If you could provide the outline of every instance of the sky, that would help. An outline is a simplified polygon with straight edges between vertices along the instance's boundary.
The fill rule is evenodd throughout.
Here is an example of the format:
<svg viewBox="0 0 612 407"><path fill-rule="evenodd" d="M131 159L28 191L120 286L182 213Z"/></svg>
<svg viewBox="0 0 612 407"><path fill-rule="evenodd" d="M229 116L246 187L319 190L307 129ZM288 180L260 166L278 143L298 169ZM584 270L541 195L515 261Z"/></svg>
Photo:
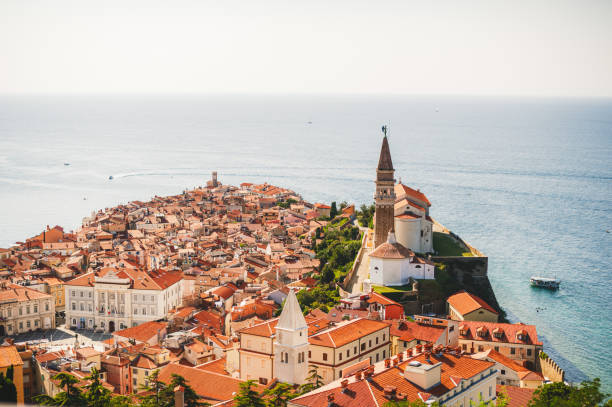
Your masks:
<svg viewBox="0 0 612 407"><path fill-rule="evenodd" d="M164 0L95 0L0 0L0 94L46 93L274 93L502 95L548 97L612 97L612 0L464 0L448 1L272 0Z"/></svg>

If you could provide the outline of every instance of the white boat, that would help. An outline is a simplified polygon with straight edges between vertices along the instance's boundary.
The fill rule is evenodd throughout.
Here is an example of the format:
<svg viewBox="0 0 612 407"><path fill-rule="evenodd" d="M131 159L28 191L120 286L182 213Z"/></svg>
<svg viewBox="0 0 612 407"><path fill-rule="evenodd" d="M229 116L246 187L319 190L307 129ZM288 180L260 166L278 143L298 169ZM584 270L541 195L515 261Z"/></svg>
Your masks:
<svg viewBox="0 0 612 407"><path fill-rule="evenodd" d="M555 290L559 288L561 281L558 279L554 278L540 277L536 276L532 276L530 279L530 284L535 287L545 288Z"/></svg>

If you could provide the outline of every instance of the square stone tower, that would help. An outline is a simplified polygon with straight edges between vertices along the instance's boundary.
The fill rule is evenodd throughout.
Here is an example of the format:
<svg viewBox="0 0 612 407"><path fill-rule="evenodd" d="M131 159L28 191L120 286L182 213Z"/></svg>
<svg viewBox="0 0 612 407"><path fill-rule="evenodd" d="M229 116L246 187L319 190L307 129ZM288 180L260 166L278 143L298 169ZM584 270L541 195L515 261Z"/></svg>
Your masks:
<svg viewBox="0 0 612 407"><path fill-rule="evenodd" d="M379 161L376 173L376 188L374 197L375 203L374 233L375 237L374 245L376 247L385 242L390 231L394 229L394 206L396 198L394 185L395 183L394 176L394 172L387 135L387 128L383 125L383 130L384 136L380 153Z"/></svg>

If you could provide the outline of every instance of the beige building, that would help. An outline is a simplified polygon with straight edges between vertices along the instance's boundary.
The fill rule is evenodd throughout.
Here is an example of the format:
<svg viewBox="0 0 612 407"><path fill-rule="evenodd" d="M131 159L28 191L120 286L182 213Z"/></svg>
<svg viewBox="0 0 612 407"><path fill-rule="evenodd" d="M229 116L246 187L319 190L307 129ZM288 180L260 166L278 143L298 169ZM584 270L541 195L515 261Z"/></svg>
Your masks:
<svg viewBox="0 0 612 407"><path fill-rule="evenodd" d="M0 336L9 335L15 335L19 333L33 331L39 329L51 329L55 328L55 302L52 296L25 286L3 282L0 288Z"/></svg>
<svg viewBox="0 0 612 407"><path fill-rule="evenodd" d="M382 406L389 402L424 402L427 406L437 402L440 406L457 407L468 407L476 404L481 400L487 403L496 399L496 383L497 371L494 363L459 355L455 350L439 347L432 352L431 348L421 354L405 353L369 366L338 379L323 388L300 396L290 401L288 406L315 407L328 405L341 406Z"/></svg>
<svg viewBox="0 0 612 407"><path fill-rule="evenodd" d="M465 291L461 291L451 296L447 299L447 307L449 318L458 321L475 321L498 322L498 312L483 300L477 296L469 293Z"/></svg>
<svg viewBox="0 0 612 407"><path fill-rule="evenodd" d="M482 352L492 349L502 355L532 370L537 367L536 358L543 346L542 342L538 340L536 329L535 325L496 323L468 321L464 321L459 327L459 346L465 351L469 353L475 353Z"/></svg>
<svg viewBox="0 0 612 407"><path fill-rule="evenodd" d="M335 327L320 333L309 338L310 345L309 350L310 365L315 365L324 382L328 383L341 377L343 369L362 361L366 360L370 363L375 363L381 361L390 356L391 344L389 323L365 319L356 319L344 322Z"/></svg>
<svg viewBox="0 0 612 407"><path fill-rule="evenodd" d="M297 384L304 383L311 366L316 366L324 382L328 383L339 377L343 369L364 360L374 363L390 356L390 343L389 323L364 319L345 321L333 327L326 318L303 317L294 293L290 291L280 318L267 321L239 331L240 341L240 377L244 380L256 380L263 384L268 383L274 377L280 381Z"/></svg>

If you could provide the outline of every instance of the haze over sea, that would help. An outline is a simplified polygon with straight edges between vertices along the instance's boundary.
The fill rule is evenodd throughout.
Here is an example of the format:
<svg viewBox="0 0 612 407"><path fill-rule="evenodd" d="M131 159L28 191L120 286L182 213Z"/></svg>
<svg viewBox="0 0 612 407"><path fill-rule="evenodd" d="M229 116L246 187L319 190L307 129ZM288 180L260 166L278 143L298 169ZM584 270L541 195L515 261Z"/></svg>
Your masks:
<svg viewBox="0 0 612 407"><path fill-rule="evenodd" d="M432 216L489 256L489 276L499 302L513 320L537 325L539 335L544 338L546 350L567 371L569 381L583 380L585 374L602 379L606 391L612 391L612 315L610 303L612 228L612 100L574 100L443 97L355 96L4 96L0 98L0 248L39 233L45 226L59 224L69 230L76 228L83 217L100 208L177 193L204 183L215 169L222 183L266 182L293 189L309 201L372 203L382 124L390 124L390 145L397 179L424 192L432 203ZM557 276L563 281L559 292L531 289L528 280L531 275Z"/></svg>

